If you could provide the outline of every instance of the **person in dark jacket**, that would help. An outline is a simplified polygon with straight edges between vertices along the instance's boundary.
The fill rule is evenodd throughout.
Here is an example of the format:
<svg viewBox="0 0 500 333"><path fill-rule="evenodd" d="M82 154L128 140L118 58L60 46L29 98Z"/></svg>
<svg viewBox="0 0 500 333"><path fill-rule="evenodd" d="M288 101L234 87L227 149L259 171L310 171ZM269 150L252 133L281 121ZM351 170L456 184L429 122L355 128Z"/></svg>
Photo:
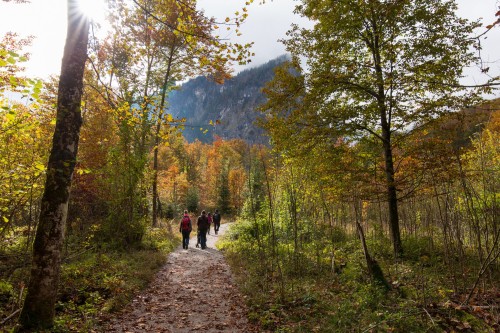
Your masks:
<svg viewBox="0 0 500 333"><path fill-rule="evenodd" d="M217 235L218 233L221 221L221 216L218 210L216 209L214 214L212 218L213 220L215 234Z"/></svg>
<svg viewBox="0 0 500 333"><path fill-rule="evenodd" d="M207 241L206 235L209 227L208 218L207 218L205 210L203 210L197 221L198 231L200 236L201 248L204 249L206 248L206 239Z"/></svg>
<svg viewBox="0 0 500 333"><path fill-rule="evenodd" d="M182 243L183 245L183 249L188 249L189 240L190 234L192 230L192 223L187 210L185 210L184 213L183 217L181 221L179 229L182 234L183 239Z"/></svg>

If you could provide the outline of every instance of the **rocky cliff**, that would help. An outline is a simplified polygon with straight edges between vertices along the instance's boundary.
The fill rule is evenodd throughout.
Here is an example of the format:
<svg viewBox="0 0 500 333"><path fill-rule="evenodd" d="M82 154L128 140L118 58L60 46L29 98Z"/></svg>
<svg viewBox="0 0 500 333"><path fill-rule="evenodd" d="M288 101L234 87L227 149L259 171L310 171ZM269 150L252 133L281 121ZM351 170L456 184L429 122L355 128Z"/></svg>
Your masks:
<svg viewBox="0 0 500 333"><path fill-rule="evenodd" d="M273 78L274 74L273 69L278 65L287 60L287 56L281 56L261 66L245 70L222 84L218 84L203 77L198 77L183 84L179 90L173 91L169 97L169 111L175 118L186 118L184 137L190 142L197 139L203 142L210 143L216 135L224 139L240 138L250 143L256 143L267 144L267 139L263 130L254 124L255 120L261 116L255 109L266 100L261 90L265 84Z"/></svg>

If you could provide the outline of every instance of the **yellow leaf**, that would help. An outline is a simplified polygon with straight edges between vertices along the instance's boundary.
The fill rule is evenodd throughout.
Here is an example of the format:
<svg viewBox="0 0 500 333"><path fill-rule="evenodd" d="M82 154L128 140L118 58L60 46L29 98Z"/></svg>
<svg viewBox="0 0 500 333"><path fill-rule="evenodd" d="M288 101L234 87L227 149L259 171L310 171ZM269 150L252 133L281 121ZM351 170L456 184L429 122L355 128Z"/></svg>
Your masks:
<svg viewBox="0 0 500 333"><path fill-rule="evenodd" d="M43 164L37 163L35 164L35 168L41 171L44 171L45 170L45 166Z"/></svg>

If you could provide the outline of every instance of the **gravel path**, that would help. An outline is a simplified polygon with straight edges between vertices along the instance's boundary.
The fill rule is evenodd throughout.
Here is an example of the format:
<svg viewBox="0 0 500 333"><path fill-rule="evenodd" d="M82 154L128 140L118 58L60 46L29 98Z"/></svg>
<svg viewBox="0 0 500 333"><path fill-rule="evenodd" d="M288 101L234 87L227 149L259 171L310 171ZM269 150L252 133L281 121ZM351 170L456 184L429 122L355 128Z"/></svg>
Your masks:
<svg viewBox="0 0 500 333"><path fill-rule="evenodd" d="M218 235L207 235L207 249L203 250L195 247L196 241L196 233L192 233L188 250L183 250L181 246L168 256L167 264L159 272L151 285L120 313L102 326L103 332L171 332L175 333L192 332L258 332L255 328L248 323L246 306L234 283L229 267L225 261L222 253L215 248L215 244L218 239L228 228L229 224L222 224Z"/></svg>

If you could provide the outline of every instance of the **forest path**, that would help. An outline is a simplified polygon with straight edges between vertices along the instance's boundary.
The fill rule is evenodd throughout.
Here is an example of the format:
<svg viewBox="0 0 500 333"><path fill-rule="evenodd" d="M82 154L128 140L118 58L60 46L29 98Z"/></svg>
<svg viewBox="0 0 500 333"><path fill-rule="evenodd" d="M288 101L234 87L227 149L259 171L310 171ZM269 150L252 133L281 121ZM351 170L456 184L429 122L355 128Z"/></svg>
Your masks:
<svg viewBox="0 0 500 333"><path fill-rule="evenodd" d="M241 295L236 287L229 268L221 252L215 248L215 243L228 228L230 224L222 224L218 235L214 235L213 228L207 238L207 249L196 248L196 233L192 232L188 251L180 247L169 255L166 265L158 272L154 280L147 289L140 294L122 311L102 326L104 332L173 332L177 333L190 332L254 332L258 331L247 320L247 310Z"/></svg>

